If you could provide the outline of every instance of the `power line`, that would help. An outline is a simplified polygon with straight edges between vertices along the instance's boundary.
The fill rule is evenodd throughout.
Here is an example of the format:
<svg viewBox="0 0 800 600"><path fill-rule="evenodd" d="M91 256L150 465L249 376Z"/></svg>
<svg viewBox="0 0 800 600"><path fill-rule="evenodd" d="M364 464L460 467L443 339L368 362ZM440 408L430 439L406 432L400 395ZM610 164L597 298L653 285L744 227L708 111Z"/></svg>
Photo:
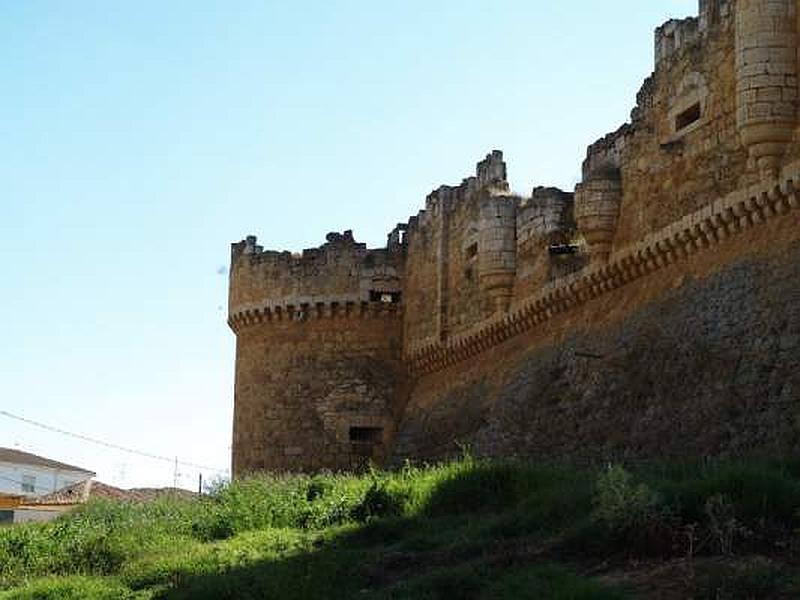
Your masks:
<svg viewBox="0 0 800 600"><path fill-rule="evenodd" d="M167 462L174 465L176 462L181 465L203 470L213 471L220 473L227 473L227 469L221 469L195 463L178 460L174 457L168 457L126 447L62 429L11 413L4 410L0 410L0 415L12 419L49 431L105 447L119 451L155 460Z"/></svg>

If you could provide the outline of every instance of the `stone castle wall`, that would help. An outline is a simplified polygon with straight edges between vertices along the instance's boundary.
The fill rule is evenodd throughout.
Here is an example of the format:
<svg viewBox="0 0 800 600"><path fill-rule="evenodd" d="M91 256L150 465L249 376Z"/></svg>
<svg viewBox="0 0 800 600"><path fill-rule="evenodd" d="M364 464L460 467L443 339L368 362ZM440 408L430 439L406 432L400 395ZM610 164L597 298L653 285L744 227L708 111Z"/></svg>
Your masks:
<svg viewBox="0 0 800 600"><path fill-rule="evenodd" d="M638 93L630 122L588 147L581 181L573 192L537 186L527 198L510 194L502 152L492 151L460 185L440 187L428 196L423 210L390 233L386 248L368 249L348 232L329 234L326 245L297 254L264 251L252 237L232 246L229 323L238 335L233 453L235 470L349 468L363 460L433 459L449 455L463 442L484 454L584 460L796 450L800 390L796 376L800 346L797 190L800 186L797 99L798 10L796 0L700 0L698 17L667 22L655 32L655 70Z"/></svg>

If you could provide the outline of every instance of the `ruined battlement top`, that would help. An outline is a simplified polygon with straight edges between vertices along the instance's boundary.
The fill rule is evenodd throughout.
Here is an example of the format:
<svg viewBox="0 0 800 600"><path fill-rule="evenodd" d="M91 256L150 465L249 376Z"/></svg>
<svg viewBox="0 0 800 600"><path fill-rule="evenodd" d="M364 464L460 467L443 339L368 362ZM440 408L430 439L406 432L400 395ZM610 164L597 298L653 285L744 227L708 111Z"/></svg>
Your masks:
<svg viewBox="0 0 800 600"><path fill-rule="evenodd" d="M231 258L233 263L243 257L248 257L252 260L278 265L299 266L306 264L315 264L318 260L333 256L347 254L366 257L369 253L378 253L386 249L367 250L367 244L355 242L352 230L347 230L342 233L334 232L326 234L326 243L316 248L304 249L301 254L288 251L280 251L264 250L263 246L257 244L257 236L250 236L239 242L232 244Z"/></svg>
<svg viewBox="0 0 800 600"><path fill-rule="evenodd" d="M511 196L510 189L507 179L507 167L501 150L493 150L481 161L476 164L476 175L464 178L458 186L443 185L431 192L426 198L425 208L419 211L416 215L411 217L405 227L408 232L413 232L427 227L434 217L438 215L441 210L449 210L457 203L482 192L492 196Z"/></svg>
<svg viewBox="0 0 800 600"><path fill-rule="evenodd" d="M656 69L680 54L683 49L688 48L700 41L705 36L709 35L717 27L732 16L731 6L734 0L699 0L698 16L693 16L682 19L671 19L656 29L654 38Z"/></svg>
<svg viewBox="0 0 800 600"><path fill-rule="evenodd" d="M661 64L669 59L682 49L697 41L700 34L700 19L697 17L689 17L684 19L673 19L666 22L655 30L655 61L656 69Z"/></svg>
<svg viewBox="0 0 800 600"><path fill-rule="evenodd" d="M582 165L582 176L584 181L594 176L605 174L609 174L619 167L620 159L619 155L625 136L631 133L633 127L629 124L625 124L615 131L606 135L595 142L588 147L586 157Z"/></svg>
<svg viewBox="0 0 800 600"><path fill-rule="evenodd" d="M648 129L654 126L647 120L660 108L653 105L658 80L667 81L670 88L675 88L682 82L674 80L685 70L684 59L689 52L699 56L710 52L706 47L711 40L719 38L718 34L733 25L733 0L699 0L698 15L680 19L670 19L654 30L654 72L644 80L636 96L636 103L631 112L630 121L590 145L582 169L584 179L602 171L608 174L618 166L627 141L643 128ZM696 64L692 69L698 69Z"/></svg>
<svg viewBox="0 0 800 600"><path fill-rule="evenodd" d="M402 243L398 228L396 238L387 248L368 249L366 244L355 241L352 231L328 233L324 244L317 248L306 249L301 253L266 251L258 244L256 236L248 236L245 240L232 244L229 301L229 311L231 315L258 308L263 308L340 303L387 302L387 296L392 303L399 302L400 279L402 272Z"/></svg>

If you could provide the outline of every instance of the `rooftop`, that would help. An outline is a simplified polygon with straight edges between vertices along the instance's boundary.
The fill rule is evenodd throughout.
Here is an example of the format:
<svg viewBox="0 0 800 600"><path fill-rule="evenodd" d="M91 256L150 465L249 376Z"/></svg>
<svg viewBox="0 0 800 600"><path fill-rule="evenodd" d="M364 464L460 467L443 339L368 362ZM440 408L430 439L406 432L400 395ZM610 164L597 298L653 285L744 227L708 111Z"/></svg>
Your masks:
<svg viewBox="0 0 800 600"><path fill-rule="evenodd" d="M72 505L81 503L91 499L100 498L114 500L134 502L145 502L152 501L167 495L184 499L193 499L198 495L193 492L184 489L164 488L144 488L122 489L97 481L88 480L79 482L36 499L28 504L32 506L39 505Z"/></svg>
<svg viewBox="0 0 800 600"><path fill-rule="evenodd" d="M88 475L95 476L94 472L89 470L50 459L33 454L9 448L0 448L0 462L29 465L62 470L74 471L84 473Z"/></svg>

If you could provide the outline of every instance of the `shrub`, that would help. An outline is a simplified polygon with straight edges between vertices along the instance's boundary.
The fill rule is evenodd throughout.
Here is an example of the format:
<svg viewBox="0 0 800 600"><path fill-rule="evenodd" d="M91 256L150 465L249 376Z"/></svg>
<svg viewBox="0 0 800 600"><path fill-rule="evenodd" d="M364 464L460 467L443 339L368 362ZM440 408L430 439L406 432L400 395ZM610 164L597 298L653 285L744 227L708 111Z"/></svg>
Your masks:
<svg viewBox="0 0 800 600"><path fill-rule="evenodd" d="M604 541L608 551L614 549L638 556L666 556L674 554L680 538L682 544L686 534L680 527L681 523L650 487L643 483L636 483L630 473L620 466L611 466L598 476L593 515L595 520L605 528Z"/></svg>
<svg viewBox="0 0 800 600"><path fill-rule="evenodd" d="M407 499L397 487L390 489L388 481L375 478L359 503L353 507L350 514L354 520L363 523L378 518L402 516Z"/></svg>
<svg viewBox="0 0 800 600"><path fill-rule="evenodd" d="M636 484L631 474L622 467L617 465L612 465L597 478L597 491L595 501L595 516L613 530L626 531L646 524L659 515L661 508L658 497L645 483Z"/></svg>
<svg viewBox="0 0 800 600"><path fill-rule="evenodd" d="M515 505L518 500L518 481L519 467L509 463L494 463L486 461L478 461L468 458L456 463L450 464L448 468L441 471L441 477L426 503L424 511L430 516L457 515L479 512L497 512Z"/></svg>

